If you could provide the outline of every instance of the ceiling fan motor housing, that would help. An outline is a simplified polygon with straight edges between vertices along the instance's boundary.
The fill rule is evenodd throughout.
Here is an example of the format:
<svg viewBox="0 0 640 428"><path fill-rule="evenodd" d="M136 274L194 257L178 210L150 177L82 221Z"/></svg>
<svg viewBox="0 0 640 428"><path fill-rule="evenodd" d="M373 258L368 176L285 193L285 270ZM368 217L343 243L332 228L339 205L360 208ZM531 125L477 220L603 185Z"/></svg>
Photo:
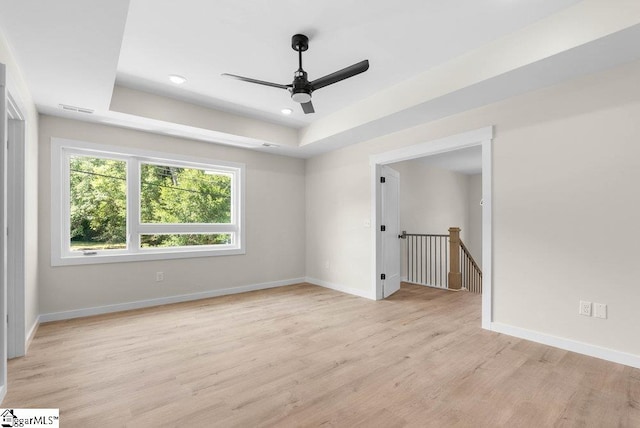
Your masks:
<svg viewBox="0 0 640 428"><path fill-rule="evenodd" d="M294 102L301 103L308 103L311 99L312 88L307 78L307 73L303 70L297 70L294 75L294 80L291 89L291 97Z"/></svg>

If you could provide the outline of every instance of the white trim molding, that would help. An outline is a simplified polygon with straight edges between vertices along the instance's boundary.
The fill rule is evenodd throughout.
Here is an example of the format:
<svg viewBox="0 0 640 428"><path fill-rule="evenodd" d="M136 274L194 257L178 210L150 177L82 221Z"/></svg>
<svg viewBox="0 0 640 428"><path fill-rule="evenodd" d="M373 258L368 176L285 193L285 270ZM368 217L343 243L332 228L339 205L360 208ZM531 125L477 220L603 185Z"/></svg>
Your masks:
<svg viewBox="0 0 640 428"><path fill-rule="evenodd" d="M268 282L235 287L207 291L182 295L171 296L102 306L59 312L41 314L39 318L39 322L44 323L49 322L104 314L144 308L204 299L247 292L267 289L297 284L305 282L305 278L294 278L292 279Z"/></svg>
<svg viewBox="0 0 640 428"><path fill-rule="evenodd" d="M344 293L373 300L377 300L376 299L375 295L368 291L349 287L310 277L306 277L305 282Z"/></svg>
<svg viewBox="0 0 640 428"><path fill-rule="evenodd" d="M640 369L640 355L636 355L610 349L586 343L526 329L495 322L491 322L491 329L492 331L550 346L561 349L589 356Z"/></svg>
<svg viewBox="0 0 640 428"><path fill-rule="evenodd" d="M419 158L429 155L434 155L451 151L479 145L484 141L493 139L493 126L488 126L482 128L438 139L416 144L398 149L376 154L370 156L370 164L379 164L381 165Z"/></svg>
<svg viewBox="0 0 640 428"><path fill-rule="evenodd" d="M38 316L26 336L25 347L25 356L28 351L29 347L31 344L36 334L41 322L40 317L41 316Z"/></svg>
<svg viewBox="0 0 640 428"><path fill-rule="evenodd" d="M7 389L7 337L8 333L7 326L7 246L7 238L6 234L7 220L7 152L5 144L7 137L7 102L6 79L6 68L4 64L0 63L0 141L2 145L0 151L0 321L1 319L0 327L2 340L0 342L0 400L4 399Z"/></svg>
<svg viewBox="0 0 640 428"><path fill-rule="evenodd" d="M236 255L244 255L246 251L246 240L244 231L245 215L245 164L144 150L119 146L112 146L52 137L51 142L51 266L107 263L112 263L153 260ZM72 251L69 244L71 238L70 211L70 161L73 156L84 156L116 160L126 165L126 249L118 249L86 251ZM140 216L140 171L144 164L154 164L196 169L232 177L231 184L231 218L229 222L221 224L207 223L160 224L152 223L142 223ZM140 237L145 234L230 234L234 238L226 244L175 247L143 248L140 242Z"/></svg>
<svg viewBox="0 0 640 428"><path fill-rule="evenodd" d="M8 358L23 356L26 352L25 319L25 262L26 258L25 247L25 237L26 233L25 224L25 168L26 128L22 115L9 93L6 98L9 106L9 117L7 129L8 154L7 177L8 190L7 195L7 217L8 237L7 272L8 277L7 290L7 313L9 317L8 325L7 346Z"/></svg>

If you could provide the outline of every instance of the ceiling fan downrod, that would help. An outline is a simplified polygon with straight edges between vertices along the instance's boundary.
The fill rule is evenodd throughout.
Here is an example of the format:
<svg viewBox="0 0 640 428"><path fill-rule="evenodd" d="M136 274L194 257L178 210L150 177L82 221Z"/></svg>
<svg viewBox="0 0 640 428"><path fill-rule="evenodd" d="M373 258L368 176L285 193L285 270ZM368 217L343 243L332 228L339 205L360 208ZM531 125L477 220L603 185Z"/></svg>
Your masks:
<svg viewBox="0 0 640 428"><path fill-rule="evenodd" d="M308 37L301 34L292 35L292 48L298 52L299 64L299 68L294 74L294 79L290 91L292 100L297 103L304 104L311 101L311 97L312 89L307 77L307 74L302 67L302 53L308 49Z"/></svg>

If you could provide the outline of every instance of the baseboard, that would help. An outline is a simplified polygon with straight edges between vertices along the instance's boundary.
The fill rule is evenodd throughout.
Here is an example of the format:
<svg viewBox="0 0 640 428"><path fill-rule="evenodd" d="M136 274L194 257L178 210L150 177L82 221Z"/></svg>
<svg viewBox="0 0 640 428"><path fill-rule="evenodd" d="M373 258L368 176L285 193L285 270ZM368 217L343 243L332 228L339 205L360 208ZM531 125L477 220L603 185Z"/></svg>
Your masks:
<svg viewBox="0 0 640 428"><path fill-rule="evenodd" d="M305 281L309 283L345 293L373 300L376 300L374 292L373 296L370 292L341 285L310 277L306 277Z"/></svg>
<svg viewBox="0 0 640 428"><path fill-rule="evenodd" d="M33 325L27 334L27 336L25 342L25 356L27 353L30 345L36 333L41 321L39 316L38 316L35 321Z"/></svg>
<svg viewBox="0 0 640 428"><path fill-rule="evenodd" d="M640 368L640 356L610 349L594 345L542 333L504 324L493 322L491 325L491 331L497 332L543 344L589 356L625 365L636 368Z"/></svg>
<svg viewBox="0 0 640 428"><path fill-rule="evenodd" d="M40 315L39 320L42 323L90 316L123 311L183 302L222 296L285 286L306 282L304 277L292 279L262 283L196 293L158 298L117 304L67 311L43 314Z"/></svg>

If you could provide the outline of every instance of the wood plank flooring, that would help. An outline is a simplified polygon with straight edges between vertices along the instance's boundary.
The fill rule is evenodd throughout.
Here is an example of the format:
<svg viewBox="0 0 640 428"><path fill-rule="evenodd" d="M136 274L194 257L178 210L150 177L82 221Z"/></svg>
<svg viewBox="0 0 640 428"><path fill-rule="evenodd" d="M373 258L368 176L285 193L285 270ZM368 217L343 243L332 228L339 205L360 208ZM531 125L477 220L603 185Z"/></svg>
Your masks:
<svg viewBox="0 0 640 428"><path fill-rule="evenodd" d="M480 295L463 292L457 293L406 284L388 300L375 302L306 284L114 314L41 325L26 357L9 361L9 390L3 407L60 407L61 427L148 427L171 426L207 427L300 426L370 427L640 427L640 370L481 330L480 325Z"/></svg>

